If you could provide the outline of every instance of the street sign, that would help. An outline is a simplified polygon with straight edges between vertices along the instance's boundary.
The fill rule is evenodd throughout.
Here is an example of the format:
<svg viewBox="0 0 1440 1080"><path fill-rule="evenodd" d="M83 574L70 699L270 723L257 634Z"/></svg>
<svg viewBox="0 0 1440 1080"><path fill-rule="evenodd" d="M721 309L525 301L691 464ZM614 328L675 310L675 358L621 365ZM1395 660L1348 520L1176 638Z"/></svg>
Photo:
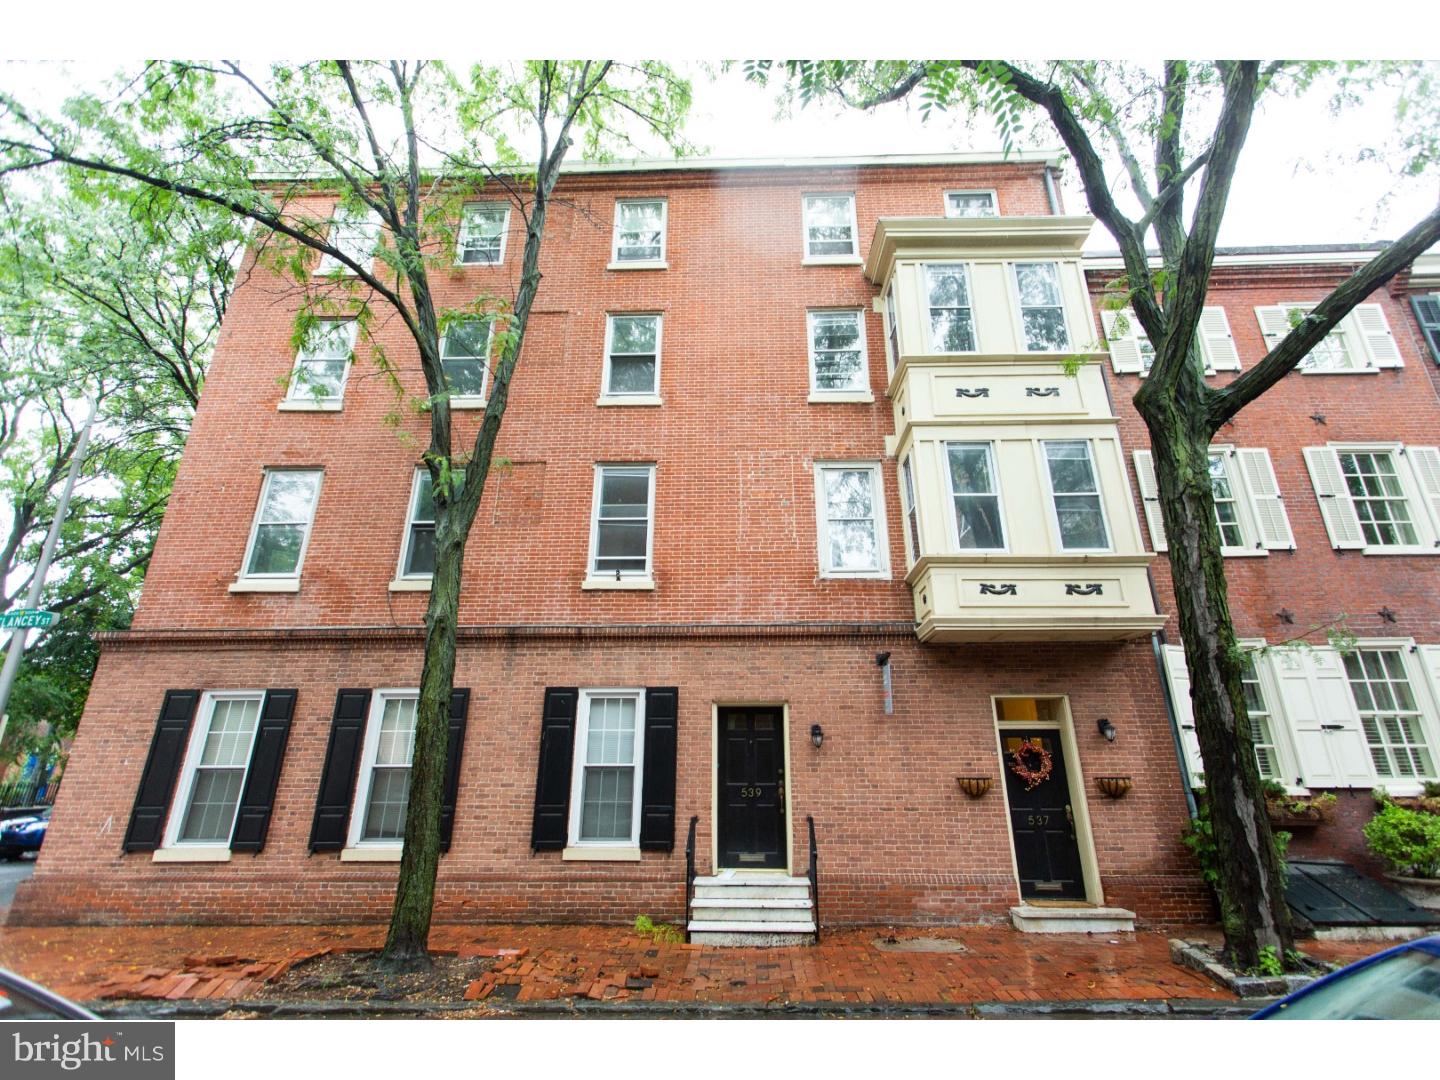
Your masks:
<svg viewBox="0 0 1440 1080"><path fill-rule="evenodd" d="M59 618L58 613L35 609L21 608L0 615L0 629L49 629Z"/></svg>

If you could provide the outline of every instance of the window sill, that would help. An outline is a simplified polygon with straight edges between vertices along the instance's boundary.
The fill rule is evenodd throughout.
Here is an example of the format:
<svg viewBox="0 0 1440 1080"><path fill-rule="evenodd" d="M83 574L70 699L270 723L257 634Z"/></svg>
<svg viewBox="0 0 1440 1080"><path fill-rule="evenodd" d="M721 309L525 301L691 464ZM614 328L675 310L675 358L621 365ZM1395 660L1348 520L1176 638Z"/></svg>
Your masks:
<svg viewBox="0 0 1440 1080"><path fill-rule="evenodd" d="M1440 555L1440 546L1397 546L1369 546L1359 549L1364 556L1427 556Z"/></svg>
<svg viewBox="0 0 1440 1080"><path fill-rule="evenodd" d="M177 863L218 863L231 861L232 853L228 847L205 845L181 846L157 849L152 854L152 862Z"/></svg>
<svg viewBox="0 0 1440 1080"><path fill-rule="evenodd" d="M653 577L628 577L619 579L590 577L583 580L581 584L582 590L604 591L613 590L653 591L656 587Z"/></svg>
<svg viewBox="0 0 1440 1080"><path fill-rule="evenodd" d="M232 593L299 593L300 583L298 576L294 578L274 579L250 579L242 578L230 584L227 590Z"/></svg>
<svg viewBox="0 0 1440 1080"><path fill-rule="evenodd" d="M1371 366L1351 368L1326 368L1306 369L1300 368L1294 369L1303 375L1346 375L1369 374L1378 374L1379 369Z"/></svg>
<svg viewBox="0 0 1440 1080"><path fill-rule="evenodd" d="M319 400L287 399L279 402L276 411L314 412L337 412L343 409L343 399L327 400Z"/></svg>
<svg viewBox="0 0 1440 1080"><path fill-rule="evenodd" d="M584 846L572 846L562 849L562 861L629 862L641 862L641 854L638 847Z"/></svg>
<svg viewBox="0 0 1440 1080"><path fill-rule="evenodd" d="M635 406L652 407L664 406L663 398L658 395L635 394L633 395L601 395L596 401L597 407Z"/></svg>
<svg viewBox="0 0 1440 1080"><path fill-rule="evenodd" d="M474 261L463 261L457 259L453 265L457 269L486 268L493 268L503 266L503 258L495 261L476 260Z"/></svg>
<svg viewBox="0 0 1440 1080"><path fill-rule="evenodd" d="M363 862L396 863L401 862L402 852L402 846L351 847L343 848L340 853L340 862Z"/></svg>
<svg viewBox="0 0 1440 1080"><path fill-rule="evenodd" d="M808 256L802 259L802 266L847 265L862 265L863 261L857 254L847 256Z"/></svg>
<svg viewBox="0 0 1440 1080"><path fill-rule="evenodd" d="M1263 557L1269 554L1268 549L1239 548L1222 547L1222 558L1236 558Z"/></svg>
<svg viewBox="0 0 1440 1080"><path fill-rule="evenodd" d="M454 395L449 400L451 410L467 410L484 409L487 404L487 399L482 397Z"/></svg>
<svg viewBox="0 0 1440 1080"><path fill-rule="evenodd" d="M632 260L630 261L611 261L605 268L612 271L637 270L669 270L668 262L664 260Z"/></svg>
<svg viewBox="0 0 1440 1080"><path fill-rule="evenodd" d="M892 581L892 575L888 570L864 572L845 573L822 570L819 575L820 581L847 581L851 580L866 581Z"/></svg>
<svg viewBox="0 0 1440 1080"><path fill-rule="evenodd" d="M860 403L869 404L874 402L873 392L867 391L845 391L833 392L811 391L807 400L810 404L827 404Z"/></svg>
<svg viewBox="0 0 1440 1080"><path fill-rule="evenodd" d="M427 577L423 578L397 578L388 583L388 592L430 592L432 587L432 578Z"/></svg>

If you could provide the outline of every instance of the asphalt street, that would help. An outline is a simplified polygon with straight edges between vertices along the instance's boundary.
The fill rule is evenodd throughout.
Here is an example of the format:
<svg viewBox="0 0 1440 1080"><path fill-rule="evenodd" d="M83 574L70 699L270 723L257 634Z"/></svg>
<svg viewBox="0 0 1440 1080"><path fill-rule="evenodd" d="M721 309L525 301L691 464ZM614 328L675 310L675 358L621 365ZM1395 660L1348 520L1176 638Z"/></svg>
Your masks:
<svg viewBox="0 0 1440 1080"><path fill-rule="evenodd" d="M20 861L0 861L0 922L3 922L3 918L9 907L19 883L29 877L33 872L35 864L33 858L26 858Z"/></svg>

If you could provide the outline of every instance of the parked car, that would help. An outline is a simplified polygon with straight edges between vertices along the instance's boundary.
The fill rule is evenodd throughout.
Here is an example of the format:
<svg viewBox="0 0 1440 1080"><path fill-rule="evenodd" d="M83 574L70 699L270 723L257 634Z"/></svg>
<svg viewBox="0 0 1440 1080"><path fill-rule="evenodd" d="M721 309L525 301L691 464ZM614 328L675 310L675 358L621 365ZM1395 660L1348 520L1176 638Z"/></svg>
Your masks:
<svg viewBox="0 0 1440 1080"><path fill-rule="evenodd" d="M1395 946L1325 976L1256 1013L1251 1019L1440 1019L1440 936L1433 936Z"/></svg>
<svg viewBox="0 0 1440 1080"><path fill-rule="evenodd" d="M37 814L11 818L0 822L0 860L15 860L25 854L38 852L46 832L51 811L47 808Z"/></svg>
<svg viewBox="0 0 1440 1080"><path fill-rule="evenodd" d="M8 970L0 969L0 1021L19 1020L101 1020L98 1015Z"/></svg>

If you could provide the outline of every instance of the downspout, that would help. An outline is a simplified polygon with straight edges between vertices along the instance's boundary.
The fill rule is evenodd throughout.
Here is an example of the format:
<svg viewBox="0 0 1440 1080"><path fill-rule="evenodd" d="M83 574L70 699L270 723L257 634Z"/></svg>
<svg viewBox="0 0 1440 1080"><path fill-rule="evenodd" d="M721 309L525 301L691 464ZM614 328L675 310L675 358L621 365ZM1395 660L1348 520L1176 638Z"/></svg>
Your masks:
<svg viewBox="0 0 1440 1080"><path fill-rule="evenodd" d="M1189 814L1192 819L1197 818L1197 808L1194 796L1185 752L1179 729L1178 720L1165 667L1161 650L1164 643L1164 631L1153 631L1151 636L1154 659L1169 722L1176 759L1179 764Z"/></svg>
<svg viewBox="0 0 1440 1080"><path fill-rule="evenodd" d="M1044 181L1050 216L1059 216L1061 212L1052 167L1047 164L1043 170Z"/></svg>

